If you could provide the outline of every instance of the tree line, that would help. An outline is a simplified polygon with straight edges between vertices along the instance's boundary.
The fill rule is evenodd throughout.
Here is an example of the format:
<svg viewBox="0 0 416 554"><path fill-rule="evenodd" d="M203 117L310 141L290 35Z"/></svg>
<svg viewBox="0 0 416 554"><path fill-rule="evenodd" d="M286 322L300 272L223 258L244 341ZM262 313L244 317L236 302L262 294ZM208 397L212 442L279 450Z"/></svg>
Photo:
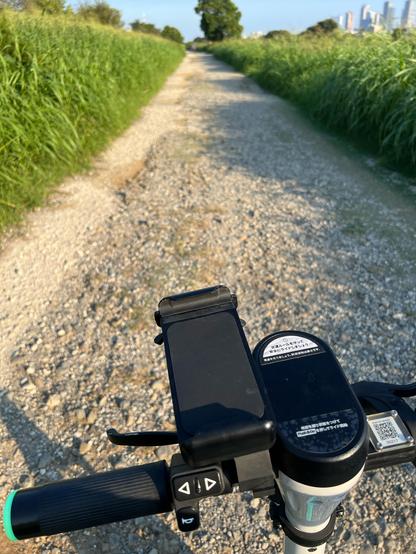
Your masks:
<svg viewBox="0 0 416 554"><path fill-rule="evenodd" d="M201 29L203 32L206 40L215 42L230 38L240 38L243 31L241 20L242 15L235 4L232 0L199 0L194 12L201 16ZM337 24L332 18L319 22L315 25L308 28L303 34L311 34L315 35L332 33L339 28ZM273 30L265 35L265 39L271 39L290 36L289 32L285 30Z"/></svg>
<svg viewBox="0 0 416 554"><path fill-rule="evenodd" d="M66 0L0 0L0 8L7 8L19 11L36 12L48 15L69 15L79 17L85 20L94 21L117 28L123 27L122 15L121 11L114 8L107 2L103 0L97 0L93 2L82 2L79 7L75 10L68 4ZM162 29L158 29L155 25L136 20L129 25L133 31L157 35L162 37L179 43L183 43L184 39L181 33L177 28L167 25Z"/></svg>
<svg viewBox="0 0 416 554"><path fill-rule="evenodd" d="M67 4L67 0L0 0L0 8L5 7L17 10L36 11L46 14L67 14L119 28L123 26L121 11L114 8L105 0L85 1L75 10ZM195 11L201 18L200 26L206 40L216 42L231 38L240 38L243 31L241 20L242 14L233 0L197 0ZM129 24L133 31L156 35L180 43L184 43L184 38L179 30L169 24L162 29L157 28L154 24L142 21L138 19ZM331 19L326 19L307 29L301 35L325 35L337 31L338 27L337 23ZM265 35L266 40L290 36L289 32L285 30L273 30Z"/></svg>

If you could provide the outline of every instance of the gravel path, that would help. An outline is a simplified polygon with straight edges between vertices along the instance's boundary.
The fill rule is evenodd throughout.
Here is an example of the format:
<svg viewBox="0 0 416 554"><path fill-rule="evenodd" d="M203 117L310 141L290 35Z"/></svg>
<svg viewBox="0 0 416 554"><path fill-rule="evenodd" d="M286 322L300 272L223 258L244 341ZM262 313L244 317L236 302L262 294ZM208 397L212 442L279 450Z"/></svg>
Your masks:
<svg viewBox="0 0 416 554"><path fill-rule="evenodd" d="M176 121L173 115L179 110L179 101L187 85L188 73L185 66L170 77L165 87L127 130L96 158L89 172L68 178L48 200L48 205L29 214L24 224L0 239L1 252L0 267L0 386L8 386L11 367L8 361L10 351L26 328L39 318L57 298L61 298L66 281L79 274L79 267L91 253L91 246L94 242L96 232L112 214L116 213L118 208L114 191L122 187L141 172L150 149L164 133L175 130Z"/></svg>
<svg viewBox="0 0 416 554"><path fill-rule="evenodd" d="M0 416L3 423L0 450L2 499L8 489L76 475L83 471L105 470L168 457L173 448L131 450L110 445L104 435L109 425L124 430L173 428L173 417L162 350L152 343L157 330L151 317L159 299L167 294L224 282L239 295L241 316L248 321L247 332L251 345L275 329L297 328L319 334L334 347L350 379L382 379L403 383L415 380L416 354L416 278L416 202L414 184L373 165L312 128L286 103L259 90L256 85L205 54L189 54L180 71L187 84L172 110L169 126L152 148L139 178L113 192L114 211L88 236L88 248L49 303L16 338L7 366L13 382L0 393ZM155 517L14 545L0 541L1 553L34 552L59 554L105 552L120 554L136 552L150 554L197 553L216 554L280 552L281 537L272 533L266 503L245 495L202 503L202 529L189 536L178 535L172 516ZM345 506L347 515L329 545L328 553L415 553L416 473L412 465L366 475Z"/></svg>

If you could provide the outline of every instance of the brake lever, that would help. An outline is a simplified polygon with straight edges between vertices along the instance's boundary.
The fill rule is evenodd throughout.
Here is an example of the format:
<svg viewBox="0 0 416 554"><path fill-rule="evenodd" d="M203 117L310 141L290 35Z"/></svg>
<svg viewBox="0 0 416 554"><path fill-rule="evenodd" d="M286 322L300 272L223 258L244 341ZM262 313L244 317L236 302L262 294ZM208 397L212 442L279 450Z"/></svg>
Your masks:
<svg viewBox="0 0 416 554"><path fill-rule="evenodd" d="M396 385L387 383L379 382L362 381L351 385L367 415L379 412L383 412L395 410L407 427L412 437L416 440L416 411L403 399L416 396L416 383L412 383L407 385ZM416 458L412 461L416 468Z"/></svg>
<svg viewBox="0 0 416 554"><path fill-rule="evenodd" d="M117 445L139 447L147 447L169 445L178 444L177 432L160 431L162 432L140 432L120 433L112 428L107 430L107 437L111 443Z"/></svg>
<svg viewBox="0 0 416 554"><path fill-rule="evenodd" d="M396 385L388 383L380 382L361 381L351 385L354 391L367 413L372 413L385 411L395 409L400 412L400 408L408 414L408 410L413 412L410 407L403 399L416 396L416 383L412 383L407 385Z"/></svg>
<svg viewBox="0 0 416 554"><path fill-rule="evenodd" d="M394 394L402 398L408 398L416 396L416 382L408 385L403 385L393 386L392 385Z"/></svg>

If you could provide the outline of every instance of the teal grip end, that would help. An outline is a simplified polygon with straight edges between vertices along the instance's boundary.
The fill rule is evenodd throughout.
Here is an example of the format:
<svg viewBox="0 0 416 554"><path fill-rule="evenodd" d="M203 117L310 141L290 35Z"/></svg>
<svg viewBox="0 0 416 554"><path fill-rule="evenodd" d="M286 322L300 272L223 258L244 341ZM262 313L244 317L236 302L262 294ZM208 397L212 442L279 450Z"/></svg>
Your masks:
<svg viewBox="0 0 416 554"><path fill-rule="evenodd" d="M13 531L11 519L11 514L12 504L15 496L18 491L14 489L8 496L5 503L3 513L3 520L4 530L7 537L10 541L16 541L18 540Z"/></svg>

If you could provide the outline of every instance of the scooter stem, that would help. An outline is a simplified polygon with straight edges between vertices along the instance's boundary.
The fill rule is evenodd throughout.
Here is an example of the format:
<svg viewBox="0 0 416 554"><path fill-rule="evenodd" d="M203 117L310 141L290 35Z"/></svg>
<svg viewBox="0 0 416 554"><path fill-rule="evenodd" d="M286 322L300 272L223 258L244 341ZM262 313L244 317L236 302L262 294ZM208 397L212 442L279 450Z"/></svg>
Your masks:
<svg viewBox="0 0 416 554"><path fill-rule="evenodd" d="M315 554L324 554L325 552L326 543L319 546L313 547L308 547L299 545L295 543L289 538L285 535L284 542L284 554L308 554L313 552Z"/></svg>

